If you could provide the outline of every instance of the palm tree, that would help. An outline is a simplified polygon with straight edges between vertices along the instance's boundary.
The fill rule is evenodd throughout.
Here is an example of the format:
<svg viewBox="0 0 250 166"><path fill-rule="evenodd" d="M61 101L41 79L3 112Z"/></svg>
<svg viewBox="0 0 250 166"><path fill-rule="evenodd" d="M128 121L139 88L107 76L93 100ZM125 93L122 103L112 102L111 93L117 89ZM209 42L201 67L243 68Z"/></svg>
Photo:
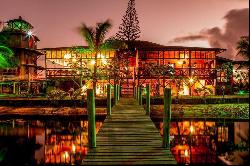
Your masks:
<svg viewBox="0 0 250 166"><path fill-rule="evenodd" d="M97 70L97 58L98 52L100 52L103 46L107 32L110 30L112 25L111 24L109 20L105 20L107 21L101 23L97 23L96 27L89 27L85 24L84 23L80 29L80 30L83 37L87 43L89 47L89 50L94 53L95 59L94 69L93 76L93 85L94 93L96 96L96 92L97 74L96 76Z"/></svg>
<svg viewBox="0 0 250 166"><path fill-rule="evenodd" d="M97 23L95 29L94 27L90 27L85 24L82 24L81 28L80 26L80 31L83 37L87 43L89 47L90 48L85 50L85 51L94 53L95 62L94 66L93 77L92 75L93 82L93 86L95 96L96 94L97 73L97 56L100 51L106 50L123 48L125 47L123 42L118 40L114 38L112 38L105 40L105 38L109 30L111 29L112 25L109 19L105 21L100 23Z"/></svg>
<svg viewBox="0 0 250 166"><path fill-rule="evenodd" d="M240 66L247 66L248 68L249 56L249 36L244 36L242 37L241 37L239 41L237 43L237 47L236 47L238 51L237 54L238 55L242 56L243 58L247 59L247 62L245 62Z"/></svg>

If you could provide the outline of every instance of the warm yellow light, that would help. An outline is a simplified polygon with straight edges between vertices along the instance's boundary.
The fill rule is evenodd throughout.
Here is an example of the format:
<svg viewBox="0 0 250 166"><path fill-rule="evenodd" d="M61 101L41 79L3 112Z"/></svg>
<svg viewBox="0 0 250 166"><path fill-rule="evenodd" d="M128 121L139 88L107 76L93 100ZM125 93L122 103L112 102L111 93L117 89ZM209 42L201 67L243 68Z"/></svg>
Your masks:
<svg viewBox="0 0 250 166"><path fill-rule="evenodd" d="M184 64L183 63L180 59L177 63L180 65Z"/></svg>
<svg viewBox="0 0 250 166"><path fill-rule="evenodd" d="M76 149L75 145L73 143L72 145L72 152L75 153Z"/></svg>
<svg viewBox="0 0 250 166"><path fill-rule="evenodd" d="M72 62L76 63L74 62L78 61L74 58L72 60Z"/></svg>
<svg viewBox="0 0 250 166"><path fill-rule="evenodd" d="M71 58L71 54L65 54L64 57L66 59L70 59Z"/></svg>
<svg viewBox="0 0 250 166"><path fill-rule="evenodd" d="M190 129L191 135L194 131L194 128L191 124Z"/></svg>
<svg viewBox="0 0 250 166"><path fill-rule="evenodd" d="M105 66L107 64L107 60L106 59L102 59L102 62Z"/></svg>
<svg viewBox="0 0 250 166"><path fill-rule="evenodd" d="M67 159L69 157L69 153L66 151L64 154L64 158Z"/></svg>
<svg viewBox="0 0 250 166"><path fill-rule="evenodd" d="M183 89L183 95L189 95L189 85L188 87L185 83L183 86L184 91Z"/></svg>
<svg viewBox="0 0 250 166"><path fill-rule="evenodd" d="M184 152L184 156L187 157L188 157L188 150L185 150Z"/></svg>
<svg viewBox="0 0 250 166"><path fill-rule="evenodd" d="M84 84L81 89L81 95L85 95L87 88L86 84L85 86Z"/></svg>
<svg viewBox="0 0 250 166"><path fill-rule="evenodd" d="M185 54L184 53L180 53L180 58L184 58L185 56Z"/></svg>
<svg viewBox="0 0 250 166"><path fill-rule="evenodd" d="M179 91L178 93L179 95L183 95L185 93L183 91Z"/></svg>
<svg viewBox="0 0 250 166"><path fill-rule="evenodd" d="M193 83L194 79L192 78L190 78L189 81L191 83Z"/></svg>
<svg viewBox="0 0 250 166"><path fill-rule="evenodd" d="M99 54L98 53L97 58L105 59L105 56L101 54Z"/></svg>
<svg viewBox="0 0 250 166"><path fill-rule="evenodd" d="M93 65L96 63L95 60L91 60L91 62L89 62Z"/></svg>
<svg viewBox="0 0 250 166"><path fill-rule="evenodd" d="M99 85L96 89L96 93L98 96L101 92L101 87Z"/></svg>

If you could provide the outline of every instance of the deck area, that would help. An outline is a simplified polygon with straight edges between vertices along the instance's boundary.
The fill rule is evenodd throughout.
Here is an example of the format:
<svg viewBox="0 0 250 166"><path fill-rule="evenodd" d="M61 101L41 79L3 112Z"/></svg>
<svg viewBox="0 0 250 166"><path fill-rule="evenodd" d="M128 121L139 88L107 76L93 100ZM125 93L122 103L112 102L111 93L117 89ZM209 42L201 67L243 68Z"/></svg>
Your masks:
<svg viewBox="0 0 250 166"><path fill-rule="evenodd" d="M97 135L97 147L93 149L90 149L86 157L81 164L86 165L159 165L163 165L176 164L175 158L174 158L169 149L162 148L162 138L158 130L155 126L151 120L149 116L145 115L145 111L142 106L139 106L134 99L130 98L121 98L118 104L112 108L112 115L106 118L103 125L99 131Z"/></svg>

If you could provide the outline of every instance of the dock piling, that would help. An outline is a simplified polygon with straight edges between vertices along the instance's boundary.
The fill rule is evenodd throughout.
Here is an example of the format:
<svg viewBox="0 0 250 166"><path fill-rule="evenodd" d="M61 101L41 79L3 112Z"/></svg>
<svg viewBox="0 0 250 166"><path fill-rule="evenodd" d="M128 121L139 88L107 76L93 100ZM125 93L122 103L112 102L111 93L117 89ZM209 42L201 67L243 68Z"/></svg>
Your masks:
<svg viewBox="0 0 250 166"><path fill-rule="evenodd" d="M139 86L139 100L138 98L139 101L139 105L142 105L142 86Z"/></svg>
<svg viewBox="0 0 250 166"><path fill-rule="evenodd" d="M111 86L109 83L107 86L107 115L111 115Z"/></svg>
<svg viewBox="0 0 250 166"><path fill-rule="evenodd" d="M169 149L170 147L170 129L171 113L171 105L172 101L171 94L171 89L167 88L165 88L164 91L164 104L163 121L163 147Z"/></svg>
<svg viewBox="0 0 250 166"><path fill-rule="evenodd" d="M150 85L148 84L146 84L146 115L150 115Z"/></svg>
<svg viewBox="0 0 250 166"><path fill-rule="evenodd" d="M117 103L117 102L118 96L117 98L118 92L118 85L116 83L114 86L114 105L118 104Z"/></svg>
<svg viewBox="0 0 250 166"><path fill-rule="evenodd" d="M87 105L88 121L88 138L89 148L95 148L96 146L96 133L95 116L95 103L94 90L92 89L87 89Z"/></svg>

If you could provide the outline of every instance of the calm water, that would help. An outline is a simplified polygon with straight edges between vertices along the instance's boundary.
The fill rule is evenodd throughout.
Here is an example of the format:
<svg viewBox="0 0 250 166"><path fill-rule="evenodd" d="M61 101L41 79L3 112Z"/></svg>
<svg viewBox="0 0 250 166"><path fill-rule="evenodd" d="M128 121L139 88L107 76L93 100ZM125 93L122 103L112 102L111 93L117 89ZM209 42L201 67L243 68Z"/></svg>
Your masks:
<svg viewBox="0 0 250 166"><path fill-rule="evenodd" d="M245 140L246 139L248 143L249 133L249 122L224 122L222 123L210 121L183 121L179 122L171 122L170 127L170 134L171 136L170 141L171 147L171 151L175 158L178 163L185 164L222 164L223 162L217 157L225 154L225 153L233 150L235 144L242 145L249 148L249 143L248 146ZM234 150L235 152L235 160L233 165L238 164L243 164L249 161L248 159L238 155L238 151ZM156 126L159 130L162 136L163 134L163 122L155 122ZM249 151L239 152L245 156L249 156Z"/></svg>
<svg viewBox="0 0 250 166"><path fill-rule="evenodd" d="M87 153L88 137L87 132L88 124L86 120L80 121L39 121L37 120L27 121L20 119L13 120L0 120L0 165L32 165L44 163L48 164L55 163L79 164L84 157ZM96 122L97 133L103 122Z"/></svg>
<svg viewBox="0 0 250 166"><path fill-rule="evenodd" d="M79 164L86 155L88 150L87 146L88 142L87 132L88 124L86 120L78 121L57 121L53 120L49 121L44 121L36 120L28 121L21 119L11 119L9 120L0 120L0 165L22 165L49 164L62 163L74 165ZM175 157L178 163L207 163L212 164L219 163L217 156L227 150L225 147L231 140L238 141L236 136L238 132L243 130L242 126L249 124L229 123L220 124L215 122L207 122L201 121L193 122L185 121L183 122L171 122L171 127L170 131L171 137L171 150ZM162 134L162 122L155 122L156 126ZM100 121L96 122L97 133L103 122Z"/></svg>

